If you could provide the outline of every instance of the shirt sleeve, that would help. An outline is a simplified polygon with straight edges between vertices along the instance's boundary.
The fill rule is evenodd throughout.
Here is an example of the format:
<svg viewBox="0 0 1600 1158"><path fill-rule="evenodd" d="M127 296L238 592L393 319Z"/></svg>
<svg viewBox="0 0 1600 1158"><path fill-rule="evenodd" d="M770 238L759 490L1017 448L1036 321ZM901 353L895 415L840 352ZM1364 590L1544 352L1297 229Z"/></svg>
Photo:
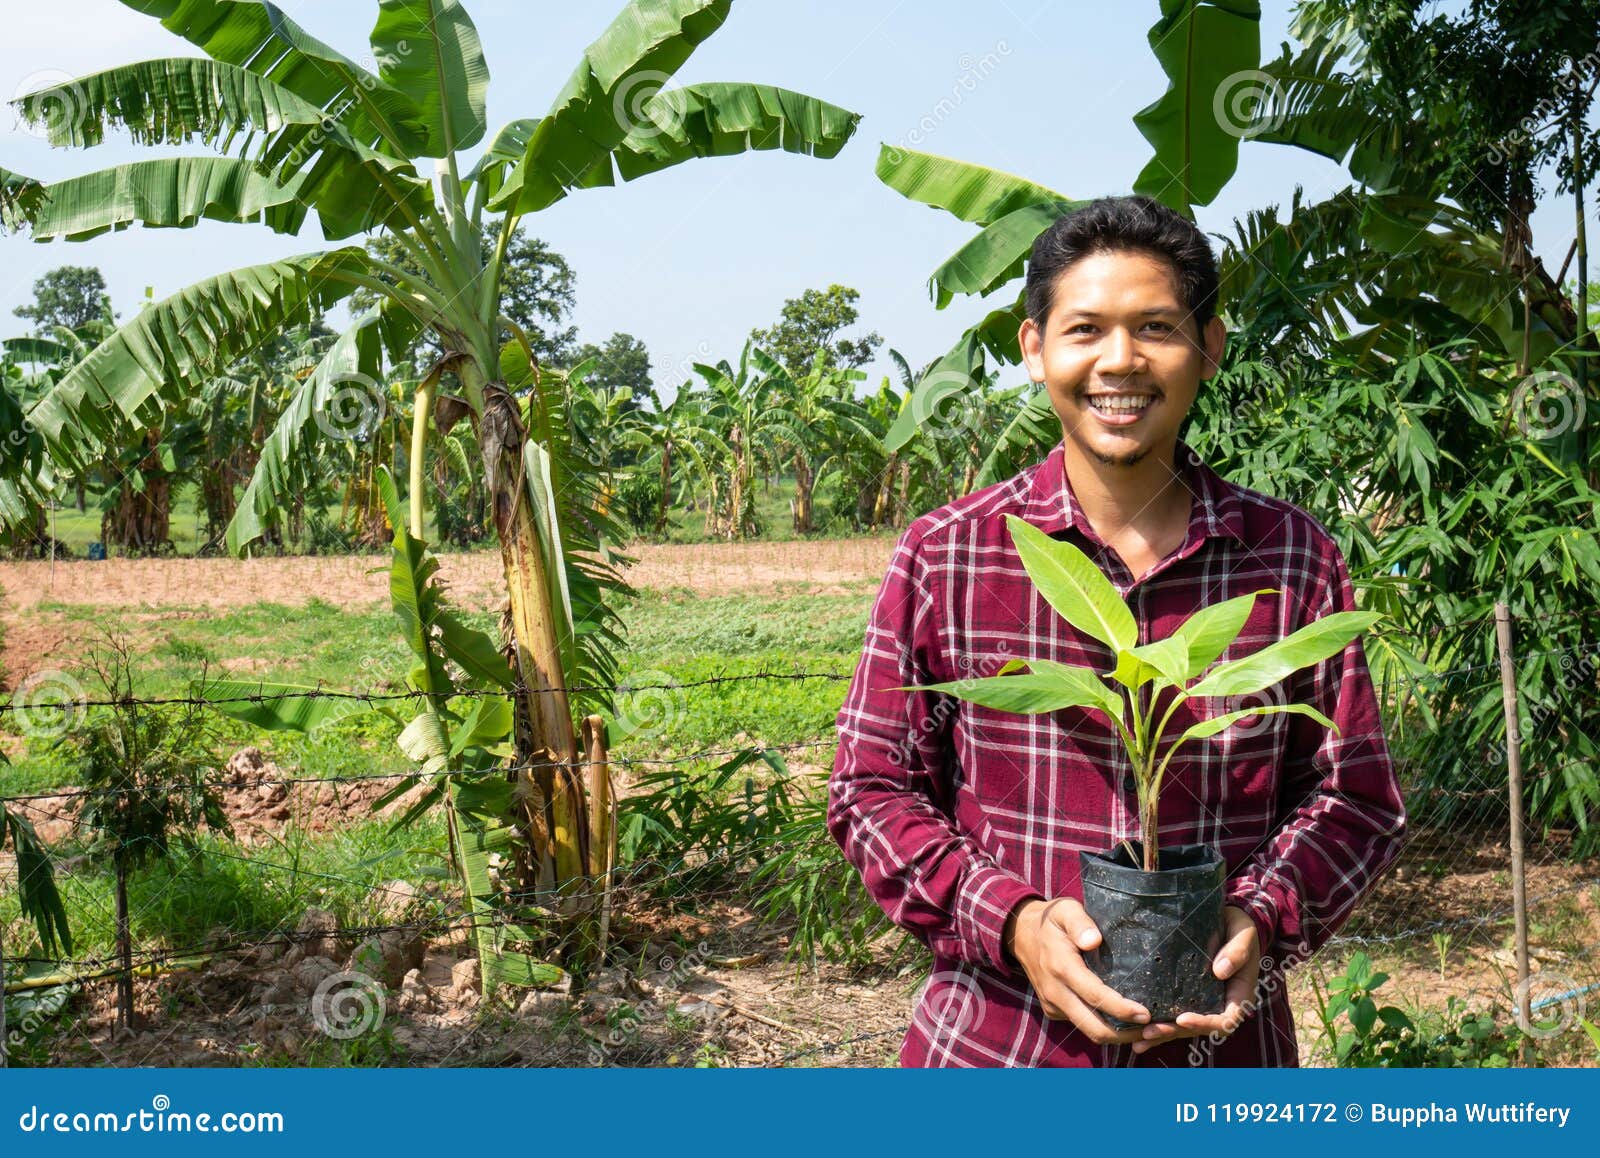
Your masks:
<svg viewBox="0 0 1600 1158"><path fill-rule="evenodd" d="M1407 835L1403 795L1390 757L1362 640L1357 638L1340 653L1291 676L1291 701L1311 704L1339 726L1337 734L1307 716L1293 715L1278 794L1280 827L1227 883L1224 902L1246 910L1258 926L1264 954L1275 955L1283 965L1308 959L1346 922L1356 905L1398 855ZM1322 599L1310 618L1356 609L1353 589L1342 554L1330 538L1324 551Z"/></svg>
<svg viewBox="0 0 1600 1158"><path fill-rule="evenodd" d="M867 891L894 923L910 932L940 956L987 965L1009 978L1018 974L1001 941L1008 915L1022 900L1043 895L1024 879L999 865L956 825L940 800L949 801L949 765L955 758L950 732L959 701L943 693L891 691L896 686L940 682L930 675L928 659L937 648L935 599L929 589L919 533L914 523L899 539L869 619L861 657L836 722L840 740L829 785L827 824L847 859L860 873Z"/></svg>

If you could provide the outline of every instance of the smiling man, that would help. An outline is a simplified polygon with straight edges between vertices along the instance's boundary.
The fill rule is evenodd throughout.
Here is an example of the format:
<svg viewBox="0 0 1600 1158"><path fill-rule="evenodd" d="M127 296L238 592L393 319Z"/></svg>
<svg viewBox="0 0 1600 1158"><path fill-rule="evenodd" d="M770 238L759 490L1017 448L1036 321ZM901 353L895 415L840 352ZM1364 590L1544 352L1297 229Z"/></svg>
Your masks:
<svg viewBox="0 0 1600 1158"><path fill-rule="evenodd" d="M1189 408L1224 356L1225 326L1215 314L1218 275L1209 243L1192 223L1147 197L1099 199L1056 222L1033 246L1020 344L1034 381L1045 384L1064 436L1040 465L915 519L899 540L871 615L862 655L837 721L840 741L830 785L828 827L880 907L930 948L935 959L900 1052L902 1066L1298 1065L1297 1041L1282 974L1331 938L1402 846L1406 820L1361 642L1257 695L1234 702L1186 701L1173 713L1171 736L1212 715L1257 704L1307 702L1338 724L1337 734L1296 713L1259 714L1179 751L1168 771L1158 817L1162 845L1209 843L1227 860L1225 936L1212 968L1226 983L1225 1011L1150 1024L1148 1011L1098 981L1083 958L1100 936L1082 908L1077 855L1139 837L1132 768L1108 719L1084 708L1018 716L931 692L891 689L993 675L1011 657L1112 668L1110 649L1070 627L1033 588L1006 531L1005 515L1015 515L1087 552L1133 609L1141 644L1163 638L1198 608L1269 587L1223 661L1248 654L1329 613L1355 608L1346 562L1325 527L1295 505L1226 482L1178 437ZM1100 1013L1140 1024L1115 1032Z"/></svg>

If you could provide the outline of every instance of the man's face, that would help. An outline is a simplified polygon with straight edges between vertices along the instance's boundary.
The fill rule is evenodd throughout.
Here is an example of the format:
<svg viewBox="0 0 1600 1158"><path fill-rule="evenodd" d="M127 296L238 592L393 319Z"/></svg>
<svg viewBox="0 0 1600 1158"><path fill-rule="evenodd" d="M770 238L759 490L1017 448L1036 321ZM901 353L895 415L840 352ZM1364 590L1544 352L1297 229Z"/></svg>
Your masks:
<svg viewBox="0 0 1600 1158"><path fill-rule="evenodd" d="M1183 306L1173 266L1158 257L1140 252L1110 251L1082 258L1063 271L1057 283L1052 311L1043 329L1030 318L1024 323L1020 334L1025 363L1035 381L1044 381L1069 443L1106 465L1133 465L1155 450L1168 455L1201 382L1215 375L1226 342L1223 322L1213 317L1202 335Z"/></svg>

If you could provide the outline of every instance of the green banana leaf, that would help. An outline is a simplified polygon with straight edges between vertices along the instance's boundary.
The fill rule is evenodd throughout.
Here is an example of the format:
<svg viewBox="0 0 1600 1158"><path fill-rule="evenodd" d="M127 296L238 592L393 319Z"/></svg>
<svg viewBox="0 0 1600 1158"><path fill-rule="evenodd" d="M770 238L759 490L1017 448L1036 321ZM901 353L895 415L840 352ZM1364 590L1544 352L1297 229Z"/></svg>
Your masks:
<svg viewBox="0 0 1600 1158"><path fill-rule="evenodd" d="M1251 614L1257 595L1278 594L1278 589L1263 589L1201 608L1188 617L1173 633L1172 638L1181 638L1186 646L1187 664L1181 680L1175 681L1181 684L1198 677L1217 659L1236 638Z"/></svg>
<svg viewBox="0 0 1600 1158"><path fill-rule="evenodd" d="M611 152L618 172L625 182L695 158L734 156L745 152L782 150L794 154L828 159L835 158L856 131L861 115L813 97L768 85L737 83L705 83L661 91L644 107L641 123Z"/></svg>
<svg viewBox="0 0 1600 1158"><path fill-rule="evenodd" d="M1192 215L1191 205L1208 205L1236 171L1240 138L1252 120L1237 107L1266 85L1260 73L1260 5L1254 0L1161 0L1161 16L1149 32L1148 41L1170 82L1165 94L1133 116L1136 125L1156 152L1135 180L1134 192L1154 197L1181 213Z"/></svg>
<svg viewBox="0 0 1600 1158"><path fill-rule="evenodd" d="M166 58L124 65L30 93L12 102L25 122L45 128L52 145L90 148L103 142L109 128L122 127L137 145L173 145L201 141L227 152L239 141L241 158L256 162L278 185L297 188L306 202L317 209L326 237L343 238L366 229L404 220L403 209L415 215L432 200L430 188L409 163L369 149L321 107L242 67L204 58Z"/></svg>
<svg viewBox="0 0 1600 1158"><path fill-rule="evenodd" d="M589 47L548 113L538 121L524 152L489 205L497 211L533 212L553 204L573 188L584 186L587 175L601 167L609 174L610 154L627 138L640 112L697 48L723 25L733 0L632 0Z"/></svg>
<svg viewBox="0 0 1600 1158"><path fill-rule="evenodd" d="M222 714L267 730L299 732L305 734L330 723L373 710L371 703L359 699L321 698L309 693L327 690L316 686L242 680L209 680L190 682L190 696L213 703Z"/></svg>
<svg viewBox="0 0 1600 1158"><path fill-rule="evenodd" d="M487 129L485 111L489 72L478 33L469 15L457 0L380 0L380 13L370 40L381 79L396 91L415 95L420 106L418 119L427 137L418 155L440 157L469 148L481 141Z"/></svg>
<svg viewBox="0 0 1600 1158"><path fill-rule="evenodd" d="M214 59L253 71L319 108L338 111L335 119L367 147L380 148L398 159L425 154L428 142L422 111L411 97L305 32L276 5L245 0L122 0L125 6L159 19L165 28L193 44Z"/></svg>
<svg viewBox="0 0 1600 1158"><path fill-rule="evenodd" d="M1046 207L1072 203L1068 197L1015 175L947 157L882 145L875 173L884 183L911 200L949 212L961 221L988 227L1015 211L1032 206Z"/></svg>
<svg viewBox="0 0 1600 1158"><path fill-rule="evenodd" d="M1014 514L1005 516L1013 542L1033 584L1049 604L1075 628L1106 644L1115 654L1132 649L1137 643L1138 629L1132 613L1114 587L1089 557L1071 543L1054 539Z"/></svg>
<svg viewBox="0 0 1600 1158"><path fill-rule="evenodd" d="M107 446L122 444L137 431L156 425L166 407L178 404L194 389L275 332L304 322L346 297L369 268L364 250L351 247L242 268L206 279L138 313L75 366L30 409L28 417L43 439L53 462L67 474L97 465Z"/></svg>
<svg viewBox="0 0 1600 1158"><path fill-rule="evenodd" d="M1228 697L1258 692L1277 683L1287 676L1339 653L1349 644L1385 616L1375 612L1347 611L1328 615L1305 626L1288 636L1252 654L1218 666L1188 690L1189 697Z"/></svg>
<svg viewBox="0 0 1600 1158"><path fill-rule="evenodd" d="M297 184L281 185L248 161L221 157L180 157L136 161L51 183L26 224L34 239L80 241L137 224L158 228L189 228L202 219L238 223L259 223L280 234L298 234L310 210Z"/></svg>
<svg viewBox="0 0 1600 1158"><path fill-rule="evenodd" d="M335 407L353 400L361 408L383 407L382 385L383 321L401 327L399 332L390 331L391 349L408 347L418 330L414 319L402 311L390 310L387 303L364 314L333 343L310 376L299 384L264 443L252 475L226 531L226 544L231 554L242 555L276 522L276 513L293 500L310 481L305 472L313 451L329 430L340 429L328 424Z"/></svg>

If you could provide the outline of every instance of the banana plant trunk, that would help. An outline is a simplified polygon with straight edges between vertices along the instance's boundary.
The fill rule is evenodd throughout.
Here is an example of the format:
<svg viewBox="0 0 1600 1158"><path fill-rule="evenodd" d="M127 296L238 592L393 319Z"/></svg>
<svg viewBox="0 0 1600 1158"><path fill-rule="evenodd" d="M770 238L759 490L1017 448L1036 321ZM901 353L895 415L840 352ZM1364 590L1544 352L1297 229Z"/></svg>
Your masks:
<svg viewBox="0 0 1600 1158"><path fill-rule="evenodd" d="M654 533L659 536L664 536L666 532L670 497L671 459L672 444L670 439L663 442L660 473L660 495Z"/></svg>
<svg viewBox="0 0 1600 1158"><path fill-rule="evenodd" d="M794 509L794 529L796 533L804 534L812 531L812 496L814 481L809 461L802 452L796 455L794 462L796 477L796 495Z"/></svg>
<svg viewBox="0 0 1600 1158"><path fill-rule="evenodd" d="M484 383L480 435L490 513L498 536L508 596L503 625L510 657L521 681L515 735L517 797L528 835L526 860L518 865L523 886L553 893L558 900L551 906L564 917L583 918L595 910L593 891L589 886L595 870L590 848L589 802L578 766L579 754L562 664L559 630L536 519L523 467L527 436L516 400L502 384Z"/></svg>

